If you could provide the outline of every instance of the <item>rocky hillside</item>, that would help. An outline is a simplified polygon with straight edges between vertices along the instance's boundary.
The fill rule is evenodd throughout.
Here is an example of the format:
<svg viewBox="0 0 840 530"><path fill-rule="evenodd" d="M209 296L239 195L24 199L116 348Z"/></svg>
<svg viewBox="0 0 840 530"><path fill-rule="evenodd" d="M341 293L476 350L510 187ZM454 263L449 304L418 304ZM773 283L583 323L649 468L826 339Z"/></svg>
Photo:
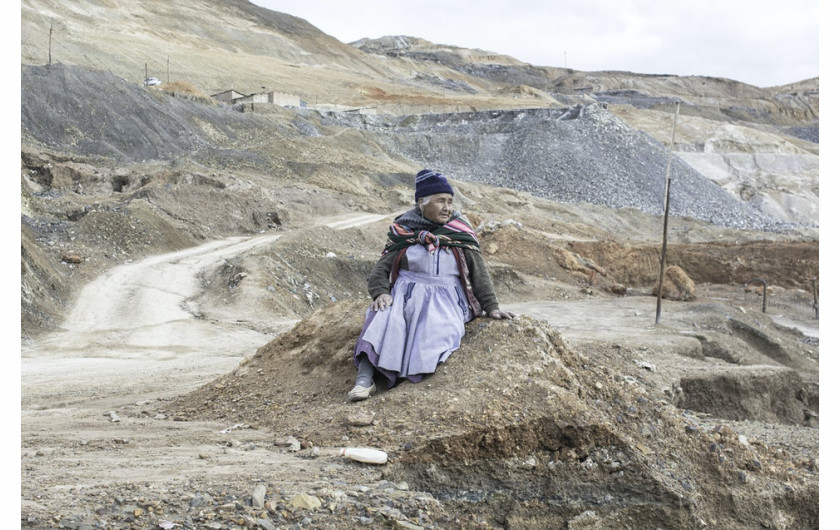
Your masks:
<svg viewBox="0 0 840 530"><path fill-rule="evenodd" d="M247 94L273 90L298 95L308 108L326 110L355 109L365 113L394 114L440 113L525 108L566 108L598 102L627 125L644 132L666 146L670 143L675 102L681 102L674 149L684 162L754 208L779 221L816 226L818 219L819 82L816 78L781 87L759 88L728 79L635 74L628 72L583 72L549 66L534 66L492 52L437 45L416 37L388 37L343 44L299 18L258 7L244 0L233 2L204 1L187 6L156 2L122 1L118 7L106 4L28 0L22 3L21 63L39 65L52 62L110 72L137 86L147 74L205 96L232 89ZM52 30L52 49L47 37Z"/></svg>

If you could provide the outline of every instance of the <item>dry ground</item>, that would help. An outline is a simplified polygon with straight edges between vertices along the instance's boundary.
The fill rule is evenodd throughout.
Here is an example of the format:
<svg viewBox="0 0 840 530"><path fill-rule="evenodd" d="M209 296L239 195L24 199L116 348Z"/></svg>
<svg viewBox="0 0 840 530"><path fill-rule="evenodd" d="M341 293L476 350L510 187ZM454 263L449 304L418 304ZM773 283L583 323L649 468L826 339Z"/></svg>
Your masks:
<svg viewBox="0 0 840 530"><path fill-rule="evenodd" d="M818 333L808 281L817 275L818 240L722 230L686 219L672 219L675 257L698 285L694 302L665 301L662 324L654 327L651 271L655 269L659 218L548 202L514 192L459 183L459 197L476 224L485 223L482 238L501 300L524 315L517 322L472 322L463 347L437 375L418 385L402 385L355 406L343 401L352 377L348 348L360 329L365 275L380 248L387 219L411 193L388 179L418 169L354 134L283 120L292 136L266 141L269 121L236 118L220 150L196 157L192 136L164 130L139 145L137 165L101 168L96 160L22 149L22 303L21 525L34 528L165 528L550 527L565 523L568 528L816 528L818 483ZM338 103L423 112L550 104L533 90L455 98L412 82L420 66L428 79L462 77L434 62L383 65L353 51L333 55L334 42L295 22L288 31L254 31L252 21L232 20L232 40L195 39L194 26L218 29L218 9L170 17L177 4L158 5L164 15L134 17L103 31L100 20L51 2L27 3L22 62L44 64L26 35L43 35L44 10L61 12L66 28L63 39L80 38L78 64L107 64L136 76L137 36L152 30L157 51L161 26L180 36L176 50L197 72L189 85L167 87L203 99L193 86L261 87L269 70L275 83L315 103ZM99 110L115 110L113 120L77 106L66 90L79 71L57 79L59 98L35 97L22 111L51 110L45 101L60 100L54 129L46 119L30 120L27 134L46 126L43 144L76 144L125 116L150 112L106 91L108 83L88 82ZM373 444L389 451L390 463L382 467L362 466L335 456L339 445ZM323 222L313 229L309 218L364 210L387 218L337 233ZM271 57L209 52L238 39L270 43ZM783 99L806 107L773 114L810 121L819 96ZM760 276L772 283L767 315L761 313L758 295L742 283ZM654 135L671 128L645 122L658 116L627 110L624 117ZM275 64L277 42L286 41L305 64ZM120 146L162 123L158 113L137 131L110 136ZM706 142L709 131L680 130L680 144ZM604 74L593 80L605 89L624 84L626 78ZM70 311L82 285L103 275ZM265 178L261 161L288 174ZM370 67L382 81L357 81ZM79 111L78 131L67 129L66 120ZM260 240L223 238L262 231ZM707 78L685 78L689 93ZM221 137L210 123L198 136ZM249 156L254 148L267 149L265 160ZM775 108L773 93L754 96ZM174 145L194 156L170 157ZM568 95L563 106L591 100ZM148 1L133 10L148 14ZM37 333L59 324L54 334Z"/></svg>
<svg viewBox="0 0 840 530"><path fill-rule="evenodd" d="M417 385L403 384L357 405L343 401L354 376L348 353L359 331L365 302L356 295L326 305L283 335L293 322L264 309L265 254L279 254L287 240L308 252L321 247L326 227L208 243L201 248L128 264L91 285L61 332L24 344L22 363L22 525L37 528L85 528L98 523L120 528L155 528L170 523L197 528L261 527L312 524L319 528L396 524L436 527L524 527L562 521L622 527L635 519L638 527L701 526L699 520L721 527L753 521L783 529L792 520L807 525L817 520L812 502L818 477L817 418L803 410L809 398L817 410L818 340L810 292L774 286L765 315L758 294L741 286L699 285L695 302L664 301L661 324L653 325L656 299L639 292L619 297L608 291L613 275L554 268L560 279L505 264L517 250L504 226L485 233L486 248L497 265L494 276L504 304L524 316L513 322L473 321L462 349L434 376ZM725 383L751 400L795 384L798 394L743 410L697 399L706 392L680 392L680 382L692 371L721 373L715 392ZM389 465L367 468L337 457L338 447L369 444L390 452ZM361 216L362 227L330 218L350 247L386 220ZM769 358L749 343L758 339L788 357ZM321 499L322 507L295 508L303 493ZM752 378L743 365L764 365L769 375ZM252 505L252 491L266 485L265 505ZM238 283L213 284L215 276L240 273ZM316 268L320 258L305 262L313 279L323 277ZM289 436L302 443L300 452L286 445ZM702 406L716 407L714 415L700 412ZM692 398L695 412L681 409Z"/></svg>

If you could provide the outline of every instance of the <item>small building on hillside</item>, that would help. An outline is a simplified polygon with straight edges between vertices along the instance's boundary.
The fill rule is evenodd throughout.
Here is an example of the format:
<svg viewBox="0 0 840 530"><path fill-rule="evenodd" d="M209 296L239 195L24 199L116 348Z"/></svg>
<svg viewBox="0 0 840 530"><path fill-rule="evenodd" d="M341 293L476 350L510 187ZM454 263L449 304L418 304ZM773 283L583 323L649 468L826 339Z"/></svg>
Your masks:
<svg viewBox="0 0 840 530"><path fill-rule="evenodd" d="M234 90L228 90L215 94L211 95L211 98L218 101L230 104L236 99L241 98L246 96Z"/></svg>
<svg viewBox="0 0 840 530"><path fill-rule="evenodd" d="M247 95L242 94L234 90L228 90L211 96L213 99L233 105L243 103L264 103L290 107L299 107L303 106L299 97L291 94L280 93L275 91L258 93Z"/></svg>

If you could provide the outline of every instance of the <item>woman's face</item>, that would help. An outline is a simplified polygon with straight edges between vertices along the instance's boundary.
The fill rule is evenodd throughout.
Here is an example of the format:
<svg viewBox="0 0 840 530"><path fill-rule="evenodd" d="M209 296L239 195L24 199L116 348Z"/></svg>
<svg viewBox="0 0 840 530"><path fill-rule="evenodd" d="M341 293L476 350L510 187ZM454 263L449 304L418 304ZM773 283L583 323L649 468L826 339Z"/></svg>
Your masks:
<svg viewBox="0 0 840 530"><path fill-rule="evenodd" d="M442 193L422 198L419 201L420 210L424 218L439 224L444 224L449 221L453 213L453 195L446 193Z"/></svg>

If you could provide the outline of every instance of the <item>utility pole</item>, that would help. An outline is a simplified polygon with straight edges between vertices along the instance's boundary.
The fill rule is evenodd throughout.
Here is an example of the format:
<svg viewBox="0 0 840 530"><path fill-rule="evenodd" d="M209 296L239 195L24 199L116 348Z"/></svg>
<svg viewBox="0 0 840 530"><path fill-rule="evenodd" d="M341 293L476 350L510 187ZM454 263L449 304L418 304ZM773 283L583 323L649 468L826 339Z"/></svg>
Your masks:
<svg viewBox="0 0 840 530"><path fill-rule="evenodd" d="M49 38L48 59L48 64L51 65L52 61L51 57L52 39L53 28L53 24L51 22L49 33Z"/></svg>
<svg viewBox="0 0 840 530"><path fill-rule="evenodd" d="M171 56L167 55L167 74L166 81L168 85L170 82L170 77L169 73L170 67L170 57Z"/></svg>
<svg viewBox="0 0 840 530"><path fill-rule="evenodd" d="M670 171L673 147L679 109L679 100L676 104L672 133L671 142L669 149L665 183L665 196L664 215L663 238L660 262L660 266L659 283L657 293L657 299L655 325L658 325L660 320L662 292L664 277L666 258L667 239L670 189L671 182Z"/></svg>

